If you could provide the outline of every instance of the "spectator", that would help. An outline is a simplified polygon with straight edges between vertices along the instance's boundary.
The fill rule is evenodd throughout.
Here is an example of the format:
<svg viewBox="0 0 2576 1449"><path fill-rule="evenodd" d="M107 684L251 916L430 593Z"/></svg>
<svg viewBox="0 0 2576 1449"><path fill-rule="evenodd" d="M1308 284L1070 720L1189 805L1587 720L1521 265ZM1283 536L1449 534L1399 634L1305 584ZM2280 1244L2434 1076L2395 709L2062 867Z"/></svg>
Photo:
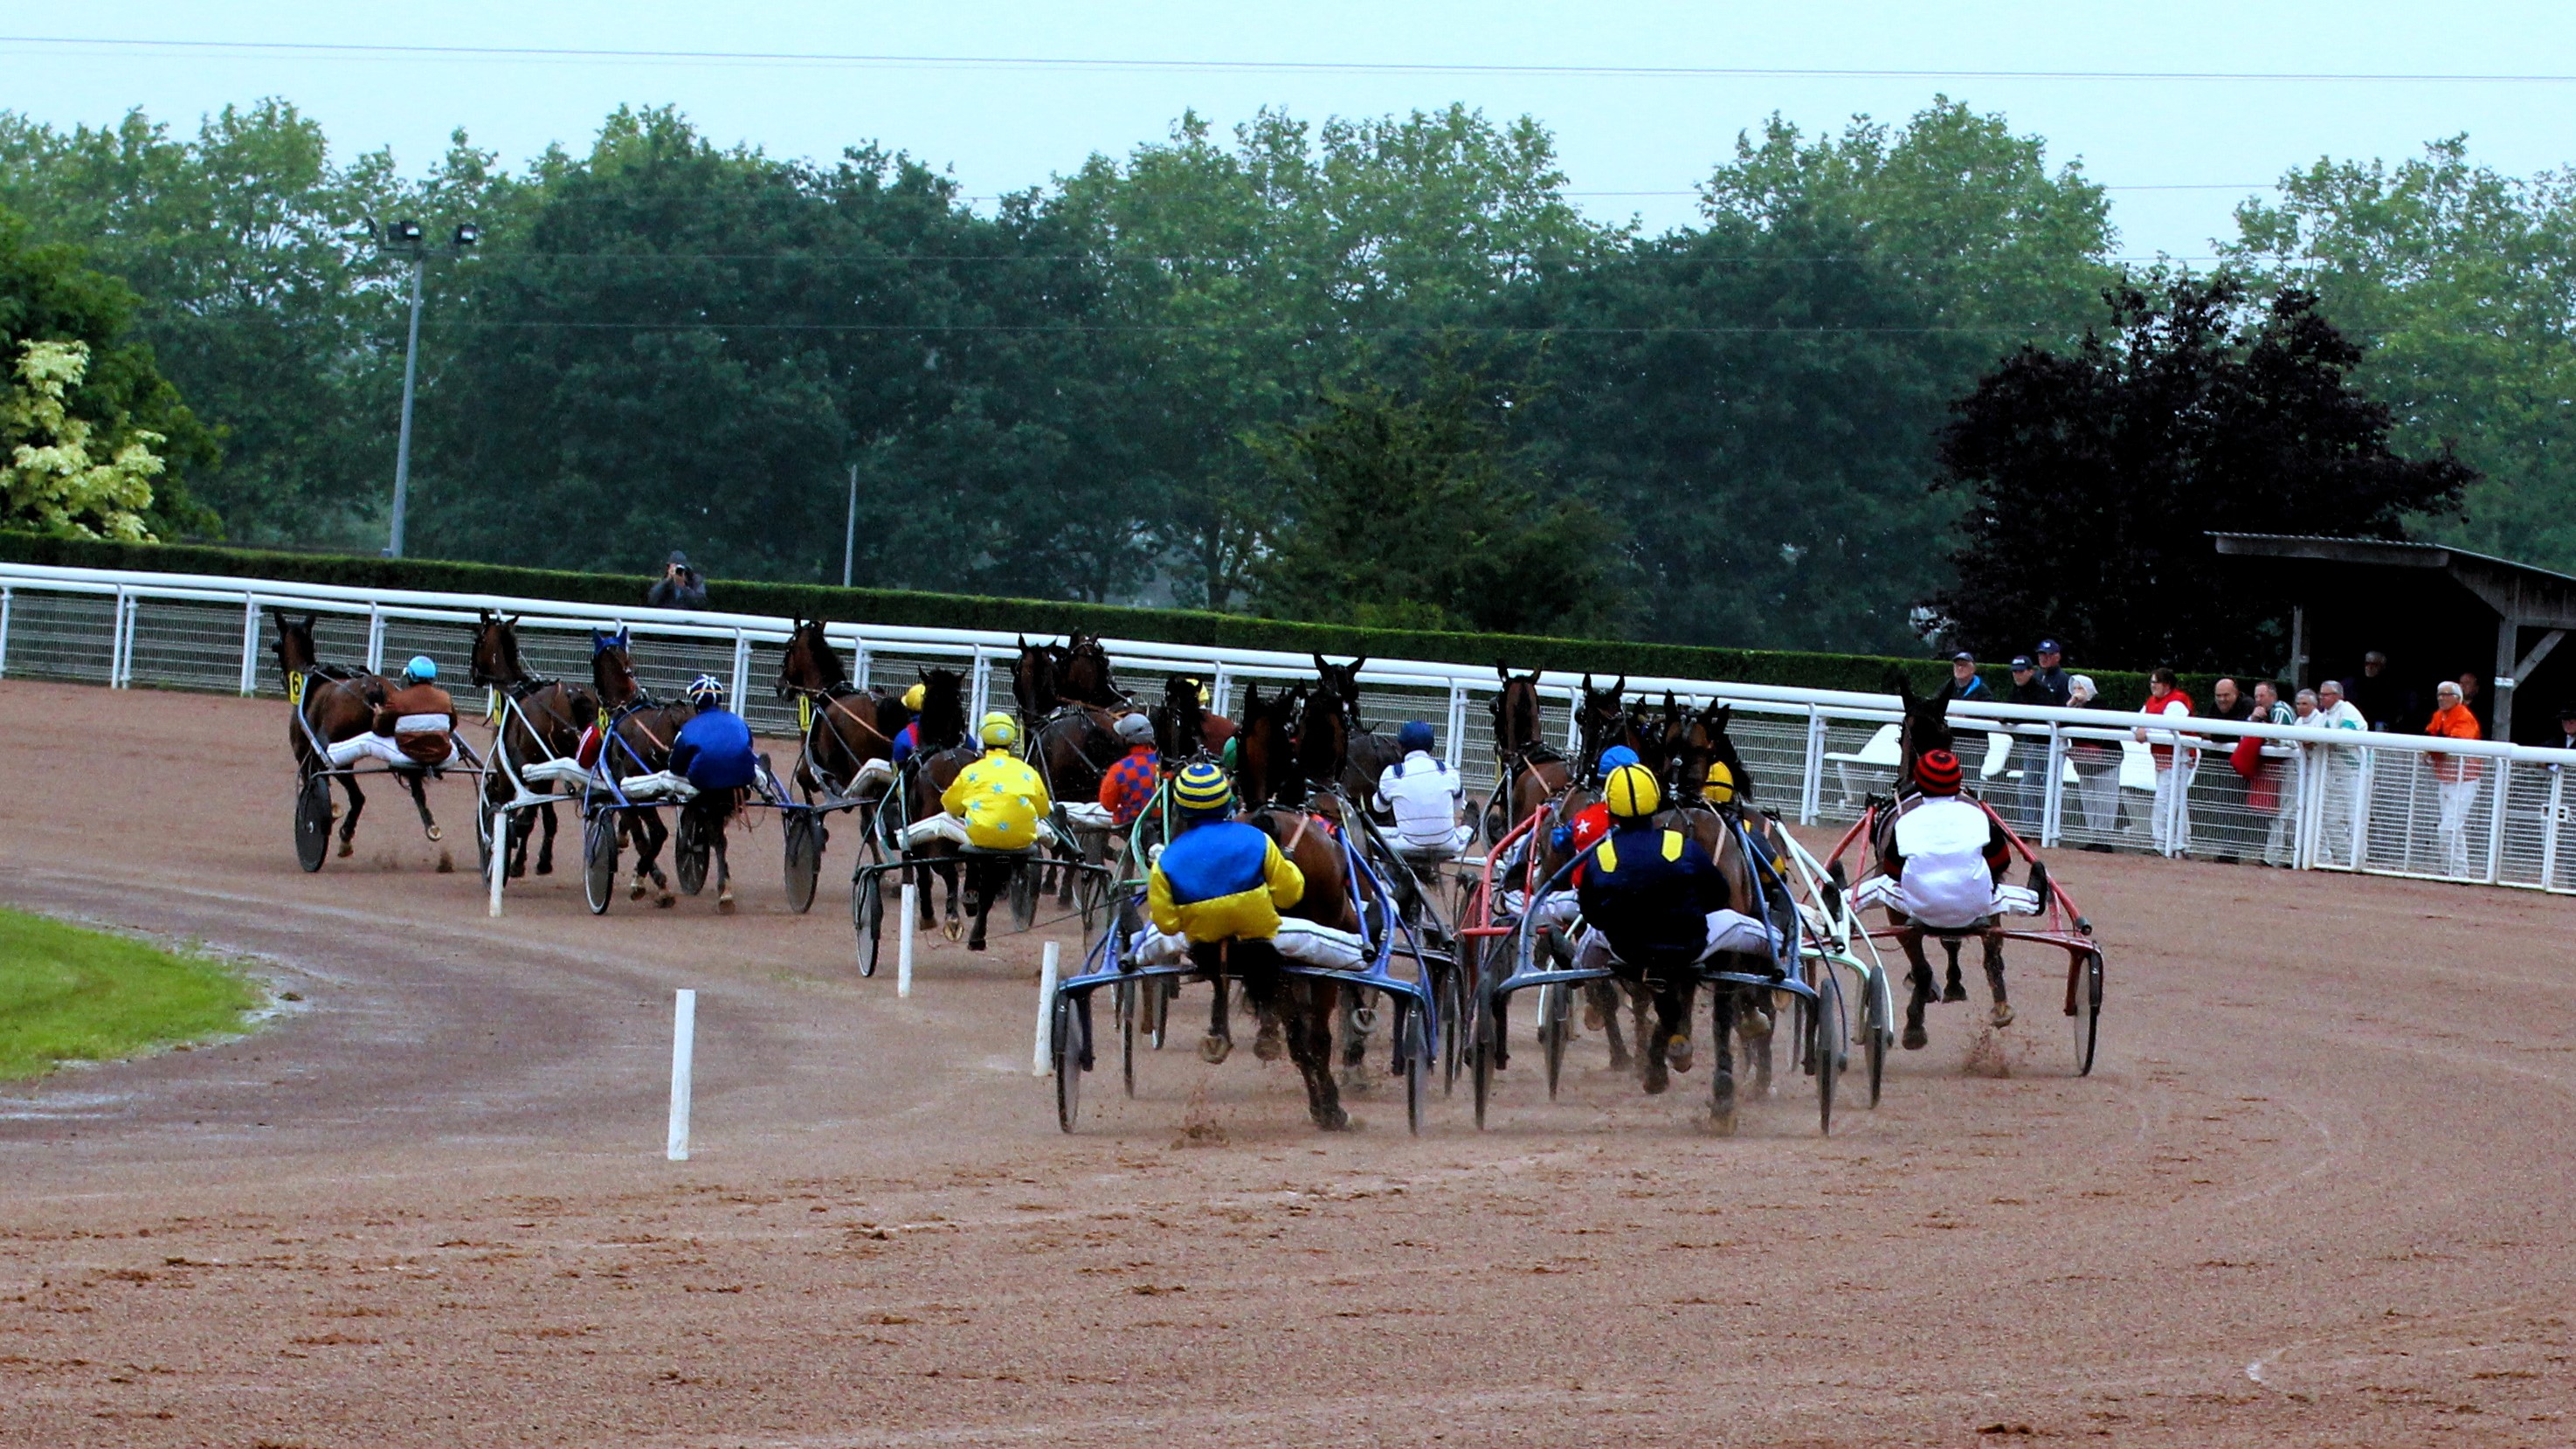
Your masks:
<svg viewBox="0 0 2576 1449"><path fill-rule="evenodd" d="M2438 840L2444 855L2446 871L2455 877L2470 873L2466 829L2479 793L2484 764L2478 757L2433 753L2425 756L2437 783L2439 802ZM2468 706L2461 683L2446 680L2436 687L2437 707L2425 729L2433 737L2467 740L2482 739L2484 733Z"/></svg>
<svg viewBox="0 0 2576 1449"><path fill-rule="evenodd" d="M2013 824L2025 833L2039 829L2043 809L2047 753L2045 725L2023 724L2012 727L2014 760L2020 765L2019 779L2010 781L1998 802ZM2006 700L2011 704L2052 707L2062 703L2037 682L2033 661L2027 656L2015 656L2010 663L2012 686Z"/></svg>
<svg viewBox="0 0 2576 1449"><path fill-rule="evenodd" d="M2035 676L2041 686L2050 693L2054 702L2061 706L2071 705L2071 678L2062 665L2062 655L2055 639L2042 639L2034 652L2038 666Z"/></svg>
<svg viewBox="0 0 2576 1449"><path fill-rule="evenodd" d="M2364 728L2374 730L2395 730L2412 712L2412 701L2393 676L2385 673L2388 661L2384 652L2375 649L2365 652L2360 673L2350 680L2349 701L2365 720Z"/></svg>
<svg viewBox="0 0 2576 1449"><path fill-rule="evenodd" d="M2154 736L2166 742L2152 744L2156 773L2153 831L2157 850L2168 856L2187 856L2190 842L2189 787L2198 762L2192 737L2177 729L2158 729ZM2181 688L2175 670L2160 666L2150 673L2149 697L2140 712L2180 720L2193 714L2194 703ZM2148 729L2139 726L2133 733L2140 742L2151 741Z"/></svg>
<svg viewBox="0 0 2576 1449"><path fill-rule="evenodd" d="M2252 810L2249 787L2252 782L2241 765L2214 776L2204 788L2204 807L2210 818L2209 838L2219 846L2211 858L2218 862L2232 864L2238 860L2237 847L2252 845L2243 817ZM2212 686L2211 713L2206 717L2225 722L2244 722L2251 715L2251 705L2233 678L2221 677Z"/></svg>
<svg viewBox="0 0 2576 1449"><path fill-rule="evenodd" d="M2553 747L2563 749L2576 750L2576 699L2560 706L2558 716L2561 738Z"/></svg>
<svg viewBox="0 0 2576 1449"><path fill-rule="evenodd" d="M2355 865L2357 853L2352 836L2362 759L2359 750L2325 745L2322 762L2320 776L2323 788L2321 853L2341 865ZM2361 712L2345 696L2341 682L2327 679L2316 689L2316 714L2300 722L2329 729L2367 732L2370 726Z"/></svg>
<svg viewBox="0 0 2576 1449"><path fill-rule="evenodd" d="M1992 695L1977 672L1973 654L1963 650L1952 655L1952 678L1945 684L1937 697L1944 701L1971 699L1991 699Z"/></svg>
<svg viewBox="0 0 2576 1449"><path fill-rule="evenodd" d="M2120 775L2123 752L2116 740L2078 738L2069 740L2068 760L2078 776L2078 794L2087 829L2105 838L2083 845L2089 851L2108 853L2112 848L2107 839L2118 829ZM2111 702L2101 697L2092 678L2081 674L2069 677L2071 708L2108 710Z"/></svg>
<svg viewBox="0 0 2576 1449"><path fill-rule="evenodd" d="M2456 677L2462 702L2484 730L2489 718L2487 706L2482 694L2482 682L2480 676L2474 672L2465 672ZM2436 708L2441 707L2437 692Z"/></svg>
<svg viewBox="0 0 2576 1449"><path fill-rule="evenodd" d="M707 590L703 576L690 566L684 552L675 550L670 554L663 576L648 590L647 603L650 607L680 609L704 609L707 605Z"/></svg>
<svg viewBox="0 0 2576 1449"><path fill-rule="evenodd" d="M2231 751L2230 766L2243 779L2248 813L2265 821L2265 837L2256 863L2266 866L2293 865L2292 823L2295 818L2295 776L2287 762L2296 756L2297 746L2246 735ZM2251 723L2290 724L2297 716L2279 699L2277 683L2265 679L2254 684ZM2303 694L2313 710L2313 695Z"/></svg>
<svg viewBox="0 0 2576 1449"><path fill-rule="evenodd" d="M2016 656L2010 662L2012 689L2007 697L2009 703L2039 706L2051 706L2061 702L2038 679L2032 660L2027 656Z"/></svg>

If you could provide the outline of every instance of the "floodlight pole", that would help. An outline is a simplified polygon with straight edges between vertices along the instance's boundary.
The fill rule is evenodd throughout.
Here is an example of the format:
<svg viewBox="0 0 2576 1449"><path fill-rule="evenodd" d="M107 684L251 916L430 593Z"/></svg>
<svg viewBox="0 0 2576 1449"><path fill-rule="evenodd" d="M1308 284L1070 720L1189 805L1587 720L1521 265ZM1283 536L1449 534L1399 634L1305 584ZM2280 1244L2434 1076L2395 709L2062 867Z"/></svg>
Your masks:
<svg viewBox="0 0 2576 1449"><path fill-rule="evenodd" d="M415 251L401 408L388 557L399 559L404 555L408 476L416 377L417 350L422 314L426 248Z"/></svg>

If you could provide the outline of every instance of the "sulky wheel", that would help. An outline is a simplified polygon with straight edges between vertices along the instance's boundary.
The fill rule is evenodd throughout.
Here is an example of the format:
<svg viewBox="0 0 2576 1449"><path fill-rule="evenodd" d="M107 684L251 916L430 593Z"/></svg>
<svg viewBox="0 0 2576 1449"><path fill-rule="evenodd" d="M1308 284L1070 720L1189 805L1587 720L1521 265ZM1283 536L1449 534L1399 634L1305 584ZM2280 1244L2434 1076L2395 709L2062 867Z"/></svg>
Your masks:
<svg viewBox="0 0 2576 1449"><path fill-rule="evenodd" d="M300 776L294 807L295 849L300 866L307 873L319 872L326 858L332 821L331 799L328 778L316 772Z"/></svg>
<svg viewBox="0 0 2576 1449"><path fill-rule="evenodd" d="M861 977L873 977L879 964L884 921L884 872L873 868L861 870L853 885L852 910Z"/></svg>
<svg viewBox="0 0 2576 1449"><path fill-rule="evenodd" d="M1842 1066L1843 1022L1838 981L1829 969L1820 981L1823 988L1807 1015L1811 1019L1808 1049L1817 1086L1821 1134L1830 1135L1836 1082Z"/></svg>
<svg viewBox="0 0 2576 1449"><path fill-rule="evenodd" d="M1012 863L1008 868L1011 873L1007 890L1014 931L1025 932L1033 925L1037 911L1039 867L1034 859Z"/></svg>
<svg viewBox="0 0 2576 1449"><path fill-rule="evenodd" d="M586 902L591 914L606 914L614 895L615 878L619 862L618 817L614 809L603 808L590 811L585 815L583 842L583 877Z"/></svg>
<svg viewBox="0 0 2576 1449"><path fill-rule="evenodd" d="M1475 947L1469 944L1461 959L1454 959L1440 971L1437 980L1439 1018L1442 1026L1440 1048L1442 1062L1444 1095L1452 1094L1465 1057L1463 1046L1467 1016L1465 982L1471 970Z"/></svg>
<svg viewBox="0 0 2576 1449"><path fill-rule="evenodd" d="M1408 1129L1412 1135L1420 1135L1426 1105L1432 1045L1428 1038L1429 1022L1419 1004L1408 997L1399 999L1397 1029L1399 1043L1403 1044L1405 1059L1403 1068Z"/></svg>
<svg viewBox="0 0 2576 1449"><path fill-rule="evenodd" d="M1497 1056L1494 1038L1496 1027L1492 1005L1483 986L1480 982L1471 989L1471 1017L1466 1026L1475 1121L1480 1130L1485 1127Z"/></svg>
<svg viewBox="0 0 2576 1449"><path fill-rule="evenodd" d="M1146 983L1122 980L1114 988L1115 1011L1120 1024L1122 1077L1125 1095L1132 1099L1135 1094L1135 1055L1143 1006L1142 995Z"/></svg>
<svg viewBox="0 0 2576 1449"><path fill-rule="evenodd" d="M680 814L676 830L675 861L677 882L684 893L695 898L703 890L713 852L705 822L691 811L683 810Z"/></svg>
<svg viewBox="0 0 2576 1449"><path fill-rule="evenodd" d="M824 832L821 816L808 811L790 810L784 814L784 879L788 902L793 912L803 914L810 910L818 884Z"/></svg>
<svg viewBox="0 0 2576 1449"><path fill-rule="evenodd" d="M1883 985L1883 978L1874 976L1864 983L1865 1017L1865 1056L1868 1090L1868 1105L1873 1108L1879 1104L1888 1049L1894 1035L1893 1023L1888 1019L1890 1002Z"/></svg>
<svg viewBox="0 0 2576 1449"><path fill-rule="evenodd" d="M1052 1012L1052 1058L1060 1129L1067 1134L1073 1132L1079 1115L1080 1082L1084 1052L1082 1013L1076 1010L1071 995L1058 993Z"/></svg>
<svg viewBox="0 0 2576 1449"><path fill-rule="evenodd" d="M2098 1040L2098 1027L2104 987L2104 959L2098 949L2090 949L2071 966L2072 1013L2070 1017L2078 1076L2089 1075L2094 1065Z"/></svg>
<svg viewBox="0 0 2576 1449"><path fill-rule="evenodd" d="M1571 990L1563 985L1551 984L1540 988L1538 1008L1538 1028L1545 1061L1549 1101L1557 1100L1564 1056L1571 1031Z"/></svg>
<svg viewBox="0 0 2576 1449"><path fill-rule="evenodd" d="M505 818L487 795L478 792L475 801L476 838L479 873L488 884L496 855L496 833L506 830L501 823ZM502 853L506 859L506 842L502 842Z"/></svg>

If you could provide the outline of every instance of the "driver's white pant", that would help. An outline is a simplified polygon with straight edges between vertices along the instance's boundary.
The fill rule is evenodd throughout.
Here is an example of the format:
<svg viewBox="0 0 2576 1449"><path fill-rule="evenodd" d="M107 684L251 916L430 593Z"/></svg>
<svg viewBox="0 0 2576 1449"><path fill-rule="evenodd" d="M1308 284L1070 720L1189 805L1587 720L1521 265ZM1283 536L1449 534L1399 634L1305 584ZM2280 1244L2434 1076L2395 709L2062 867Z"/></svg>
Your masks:
<svg viewBox="0 0 2576 1449"><path fill-rule="evenodd" d="M966 822L960 817L943 813L929 817L906 828L903 839L905 845L915 847L935 842L942 842L958 846L970 846ZM1036 823L1035 845L1053 844L1057 838L1050 822L1041 820Z"/></svg>
<svg viewBox="0 0 2576 1449"><path fill-rule="evenodd" d="M363 758L375 758L398 767L416 767L418 763L402 753L393 738L369 731L329 745L327 751L330 764L336 768L344 768Z"/></svg>
<svg viewBox="0 0 2576 1449"><path fill-rule="evenodd" d="M1070 824L1080 828L1105 831L1114 828L1114 819L1110 810L1093 802L1071 802L1062 807Z"/></svg>
<svg viewBox="0 0 2576 1449"><path fill-rule="evenodd" d="M1745 953L1777 958L1778 934L1756 918L1725 908L1707 914L1707 939L1698 962L1723 953ZM1586 926L1577 936L1575 944L1577 967L1593 971L1607 969L1614 958L1607 938L1598 928Z"/></svg>

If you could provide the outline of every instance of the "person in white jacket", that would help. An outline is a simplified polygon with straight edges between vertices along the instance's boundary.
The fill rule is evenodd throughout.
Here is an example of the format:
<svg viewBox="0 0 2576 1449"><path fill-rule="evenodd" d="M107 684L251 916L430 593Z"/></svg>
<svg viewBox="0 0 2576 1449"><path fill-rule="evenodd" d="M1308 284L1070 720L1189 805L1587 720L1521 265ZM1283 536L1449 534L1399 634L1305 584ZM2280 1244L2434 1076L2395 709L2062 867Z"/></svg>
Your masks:
<svg viewBox="0 0 2576 1449"><path fill-rule="evenodd" d="M2322 786L2320 855L2323 860L2342 865L2358 864L2352 834L2359 792L2362 761L2360 750L2338 746L2310 746L2323 754L2320 765ZM2317 686L2318 713L2303 723L2366 735L2371 728L2362 711L2347 699L2343 683L2329 679Z"/></svg>

